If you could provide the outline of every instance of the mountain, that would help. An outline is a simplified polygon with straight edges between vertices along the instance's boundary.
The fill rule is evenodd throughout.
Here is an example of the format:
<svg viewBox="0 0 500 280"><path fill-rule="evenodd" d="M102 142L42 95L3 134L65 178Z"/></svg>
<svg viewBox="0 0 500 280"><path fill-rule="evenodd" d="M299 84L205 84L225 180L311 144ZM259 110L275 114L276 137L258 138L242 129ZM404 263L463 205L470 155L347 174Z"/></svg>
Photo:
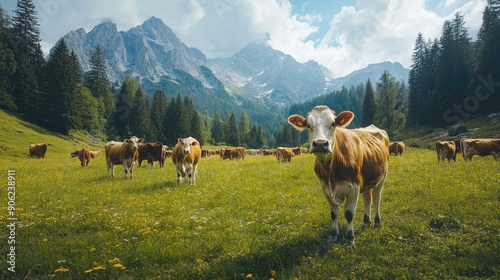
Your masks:
<svg viewBox="0 0 500 280"><path fill-rule="evenodd" d="M366 67L362 69L357 70L351 73L344 77L333 79L330 86L330 91L338 90L344 87L348 88L352 86L356 86L362 83L366 83L369 78L371 82L374 87L386 69L397 81L408 83L409 69L404 68L400 63L396 62L380 62L382 63L370 64Z"/></svg>
<svg viewBox="0 0 500 280"><path fill-rule="evenodd" d="M213 71L215 75L225 84L226 88L230 93L238 95L249 95L255 98L268 102L280 104L289 104L308 99L323 93L328 86L328 82L324 74L326 69L314 61L309 61L305 63L299 63L292 56L285 54L280 51L273 49L264 41L254 41L229 58L208 59L208 65Z"/></svg>

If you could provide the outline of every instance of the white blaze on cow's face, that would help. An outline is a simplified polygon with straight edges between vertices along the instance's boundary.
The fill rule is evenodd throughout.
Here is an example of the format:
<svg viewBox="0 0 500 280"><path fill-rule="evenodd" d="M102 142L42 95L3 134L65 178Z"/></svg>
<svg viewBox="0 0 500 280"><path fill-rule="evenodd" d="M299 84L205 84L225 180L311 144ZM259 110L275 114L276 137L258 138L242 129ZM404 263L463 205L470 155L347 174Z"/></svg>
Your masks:
<svg viewBox="0 0 500 280"><path fill-rule="evenodd" d="M134 136L133 136L129 139L125 139L124 142L129 144L131 148L132 154L133 154L137 151L139 143L142 143L144 139L142 138L139 139L138 137Z"/></svg>
<svg viewBox="0 0 500 280"><path fill-rule="evenodd" d="M180 147L183 155L189 154L190 152L190 147L197 144L195 143L197 143L195 139L191 137L187 137L189 138L179 138L178 140L180 144Z"/></svg>
<svg viewBox="0 0 500 280"><path fill-rule="evenodd" d="M288 122L297 129L300 130L308 129L309 141L310 147L309 152L315 154L321 162L325 162L330 159L334 148L334 135L336 127L345 127L351 122L354 116L353 112L347 111L341 112L337 117L334 111L330 110L328 106L317 106L308 114L307 119L299 115L293 115L288 118Z"/></svg>

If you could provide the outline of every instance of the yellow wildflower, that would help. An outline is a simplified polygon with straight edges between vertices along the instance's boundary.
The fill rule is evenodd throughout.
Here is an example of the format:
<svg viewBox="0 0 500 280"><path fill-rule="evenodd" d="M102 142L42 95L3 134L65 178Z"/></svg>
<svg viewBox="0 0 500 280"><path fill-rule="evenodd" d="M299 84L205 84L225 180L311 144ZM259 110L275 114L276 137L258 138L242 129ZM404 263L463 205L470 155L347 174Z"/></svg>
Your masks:
<svg viewBox="0 0 500 280"><path fill-rule="evenodd" d="M253 278L253 274L247 274L246 278Z"/></svg>
<svg viewBox="0 0 500 280"><path fill-rule="evenodd" d="M94 266L93 270L106 270L106 267L102 265L99 265L95 267Z"/></svg>
<svg viewBox="0 0 500 280"><path fill-rule="evenodd" d="M112 266L116 269L126 269L126 268L123 264L119 263L117 263Z"/></svg>
<svg viewBox="0 0 500 280"><path fill-rule="evenodd" d="M94 270L92 269L90 269L88 270L87 270L83 273L87 273L85 274L90 273Z"/></svg>
<svg viewBox="0 0 500 280"><path fill-rule="evenodd" d="M69 269L67 268L61 267L57 269L53 272L58 273L69 272Z"/></svg>

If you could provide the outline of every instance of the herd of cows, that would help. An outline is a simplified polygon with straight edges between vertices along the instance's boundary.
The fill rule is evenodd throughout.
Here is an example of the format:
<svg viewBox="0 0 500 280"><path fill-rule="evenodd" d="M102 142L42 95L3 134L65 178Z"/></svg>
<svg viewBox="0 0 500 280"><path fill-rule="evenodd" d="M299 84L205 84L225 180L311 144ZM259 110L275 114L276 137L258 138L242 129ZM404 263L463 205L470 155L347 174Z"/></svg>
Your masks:
<svg viewBox="0 0 500 280"><path fill-rule="evenodd" d="M251 150L241 147L216 150L202 150L199 142L194 137L180 138L172 150L158 142L152 143L143 143L145 139L134 136L121 142L108 142L105 146L105 153L108 175L114 177L114 165L124 165L125 178L132 178L135 162L139 161L139 167L144 159L152 166L156 160L163 166L166 158L170 156L176 167L178 184L185 180L195 185L197 169L200 158L217 154L222 159L242 159L249 154L275 155L279 162L290 162L294 156L304 153L312 153L316 158L314 169L330 207L332 223L331 240L336 241L339 237L338 221L340 205L345 201L344 216L348 223L346 237L349 246L354 244L354 228L353 223L358 197L361 193L364 203L364 216L363 225L368 228L371 223L371 209L373 203L375 210L374 227L381 227L380 207L382 190L388 169L388 161L391 154L402 156L405 146L402 141L390 142L387 133L373 125L357 129L345 129L355 116L351 111L343 111L338 115L326 106L315 106L307 116L293 115L288 118L288 123L300 131L307 130L309 137L309 149L299 148L279 148L271 150ZM452 159L456 161L456 154L461 152L465 160L471 160L474 155L484 156L492 155L497 161L500 157L500 139L463 139L456 141L436 141L437 162ZM79 157L82 167L88 166L91 158L100 157L100 151L90 151L84 148L70 154L74 157ZM44 158L47 149L47 144L30 145L30 157Z"/></svg>

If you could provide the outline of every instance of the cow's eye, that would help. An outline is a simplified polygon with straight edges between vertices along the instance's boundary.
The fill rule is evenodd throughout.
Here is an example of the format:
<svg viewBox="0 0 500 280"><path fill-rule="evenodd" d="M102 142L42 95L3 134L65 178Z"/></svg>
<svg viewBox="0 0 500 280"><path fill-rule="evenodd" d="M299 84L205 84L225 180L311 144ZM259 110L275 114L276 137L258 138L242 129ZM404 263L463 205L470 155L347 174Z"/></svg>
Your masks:
<svg viewBox="0 0 500 280"><path fill-rule="evenodd" d="M333 129L335 126L335 122L332 122L331 126L329 127Z"/></svg>

